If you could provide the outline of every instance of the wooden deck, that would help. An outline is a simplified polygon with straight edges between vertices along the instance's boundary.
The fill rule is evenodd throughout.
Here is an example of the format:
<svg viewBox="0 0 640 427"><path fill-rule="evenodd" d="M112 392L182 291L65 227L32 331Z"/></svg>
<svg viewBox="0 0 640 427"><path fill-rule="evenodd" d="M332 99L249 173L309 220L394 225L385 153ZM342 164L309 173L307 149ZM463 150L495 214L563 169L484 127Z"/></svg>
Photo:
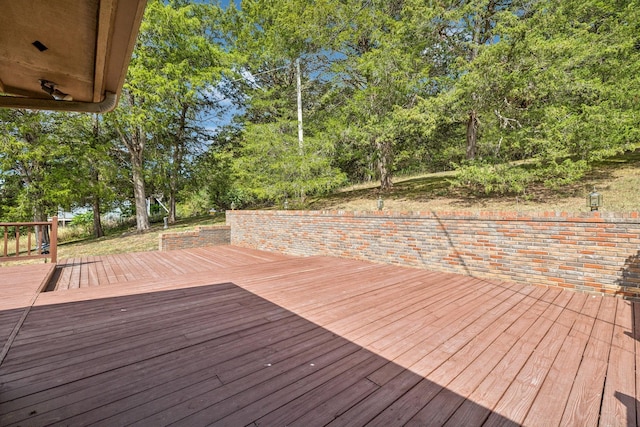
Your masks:
<svg viewBox="0 0 640 427"><path fill-rule="evenodd" d="M40 292L44 290L54 273L55 264L38 264L29 266L8 266L0 267L0 365L5 357L10 347L10 343L15 337ZM0 385L2 382L2 377L0 377Z"/></svg>
<svg viewBox="0 0 640 427"><path fill-rule="evenodd" d="M12 339L0 328L10 346L0 368L0 426L78 425L291 426L395 426L400 425L495 426L634 426L638 424L640 305L618 299L597 297L564 291L488 281L451 274L327 257L298 258L227 246L212 248L66 260L58 268L59 290L34 295L34 289L8 293L3 269L0 287L4 302L0 320L11 317L12 310L30 308Z"/></svg>

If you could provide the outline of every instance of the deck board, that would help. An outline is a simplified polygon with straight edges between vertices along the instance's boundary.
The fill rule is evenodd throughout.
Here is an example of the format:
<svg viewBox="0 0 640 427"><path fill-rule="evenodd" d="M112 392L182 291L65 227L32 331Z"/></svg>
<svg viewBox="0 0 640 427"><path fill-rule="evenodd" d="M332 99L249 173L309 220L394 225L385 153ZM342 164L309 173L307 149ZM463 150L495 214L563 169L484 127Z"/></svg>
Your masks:
<svg viewBox="0 0 640 427"><path fill-rule="evenodd" d="M562 306L572 297L567 293L549 289L540 296L536 296L535 303L523 317L525 329L515 329L507 330L504 334L506 341L506 352L492 370L449 419L445 425L453 426L468 425L482 425L491 414L492 410L512 383L547 331L562 310Z"/></svg>
<svg viewBox="0 0 640 427"><path fill-rule="evenodd" d="M30 264L29 265L5 266L0 267L0 365L5 358L12 345L38 294L46 287L48 282L55 272L55 264Z"/></svg>
<svg viewBox="0 0 640 427"><path fill-rule="evenodd" d="M541 426L556 425L560 424L573 383L576 374L581 361L575 354L583 354L600 305L600 299L589 297L584 300L584 305L579 311L580 315L576 319L549 371L530 409L524 424Z"/></svg>
<svg viewBox="0 0 640 427"><path fill-rule="evenodd" d="M470 394L489 373L498 362L500 356L505 355L507 348L506 331L515 329L526 330L526 324L521 324L522 317L533 304L536 292L545 292L540 288L524 288L515 298L520 298L520 302L512 307L508 307L508 311L496 318L494 322L469 343L459 352L454 355L443 365L443 369L438 373L443 379L436 381L445 386L430 400L422 408L418 408L417 413L408 421L408 425L420 426L431 422L437 425L444 424ZM462 370L456 375L446 375L449 369L457 369Z"/></svg>
<svg viewBox="0 0 640 427"><path fill-rule="evenodd" d="M598 425L605 381L615 322L617 300L604 298L601 302L597 316L577 373L574 378L574 383L560 424L567 425Z"/></svg>
<svg viewBox="0 0 640 427"><path fill-rule="evenodd" d="M317 426L400 425L541 425L637 425L639 307L622 300L417 269L327 257L300 258L230 246L84 258L60 261L57 291L37 294L34 287L14 288L0 311L0 340L16 331L0 367L0 425L179 425ZM4 325L24 318L18 329Z"/></svg>
<svg viewBox="0 0 640 427"><path fill-rule="evenodd" d="M565 339L568 335L572 326L564 323L570 323L576 318L575 313L580 311L586 298L585 294L573 294L566 306L558 308L563 308L547 330L544 337L533 351L525 364L521 369L494 409L494 411L487 420L486 425L500 425L495 419L498 415L510 419L518 424L522 424L530 409L541 387L548 375L552 365Z"/></svg>
<svg viewBox="0 0 640 427"><path fill-rule="evenodd" d="M636 407L635 386L636 380L633 375L629 375L628 367L635 364L635 345L633 335L633 321L631 313L632 307L629 302L618 301L612 343L610 350L608 367L600 418L601 425L630 425L635 423L636 417Z"/></svg>

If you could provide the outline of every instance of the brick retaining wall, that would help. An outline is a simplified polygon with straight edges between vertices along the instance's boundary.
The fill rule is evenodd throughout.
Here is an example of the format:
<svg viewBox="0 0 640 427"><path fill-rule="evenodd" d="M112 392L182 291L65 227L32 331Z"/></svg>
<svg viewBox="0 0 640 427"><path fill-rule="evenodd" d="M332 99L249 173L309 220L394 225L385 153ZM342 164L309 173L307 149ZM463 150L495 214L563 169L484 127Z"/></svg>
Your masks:
<svg viewBox="0 0 640 427"><path fill-rule="evenodd" d="M227 211L226 222L231 228L231 244L297 255L329 255L427 268L479 277L575 289L584 292L610 294L627 297L640 297L640 213L634 212L625 214L605 213L585 213L441 212L402 213L397 212L297 211Z"/></svg>
<svg viewBox="0 0 640 427"><path fill-rule="evenodd" d="M193 231L164 233L159 236L159 250L161 251L202 247L227 244L230 243L230 226L199 226Z"/></svg>

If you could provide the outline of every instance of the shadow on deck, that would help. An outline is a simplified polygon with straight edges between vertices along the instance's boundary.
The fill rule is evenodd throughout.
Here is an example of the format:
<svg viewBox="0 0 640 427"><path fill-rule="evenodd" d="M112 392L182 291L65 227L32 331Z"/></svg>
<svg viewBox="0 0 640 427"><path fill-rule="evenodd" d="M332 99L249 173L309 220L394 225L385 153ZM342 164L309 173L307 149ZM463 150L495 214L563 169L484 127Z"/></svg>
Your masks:
<svg viewBox="0 0 640 427"><path fill-rule="evenodd" d="M85 425L99 422L104 425L164 425L176 422L183 425L246 425L254 422L258 425L361 425L371 420L386 421L392 425L411 419L419 425L439 419L442 424L457 409L464 410L463 425L479 424L489 416L502 423L508 420L358 345L230 283L194 288L33 308L10 355L2 366L2 424L44 425L60 422L67 425ZM439 394L440 404L430 409L422 407Z"/></svg>

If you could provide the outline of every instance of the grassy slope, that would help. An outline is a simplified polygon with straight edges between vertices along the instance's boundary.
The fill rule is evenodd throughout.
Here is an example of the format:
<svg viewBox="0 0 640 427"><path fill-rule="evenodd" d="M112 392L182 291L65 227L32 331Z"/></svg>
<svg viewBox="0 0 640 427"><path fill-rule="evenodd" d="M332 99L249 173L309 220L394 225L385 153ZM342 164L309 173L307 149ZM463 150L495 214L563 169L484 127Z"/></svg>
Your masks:
<svg viewBox="0 0 640 427"><path fill-rule="evenodd" d="M604 196L604 211L626 212L640 209L640 150L635 152L609 159L601 164L595 171L579 183L562 189L558 192L552 192L543 188L531 188L527 201L513 196L491 197L450 189L447 181L452 176L451 172L401 178L396 179L393 191L382 194L385 210L408 211L496 210L507 211L557 211L578 212L587 211L585 198L594 185ZM161 224L155 224L149 233L139 234L132 230L116 233L100 239L88 239L64 243L59 246L59 259L106 254L157 250L160 233L167 232ZM374 210L380 193L376 182L343 189L335 194L310 201L308 209L347 210ZM198 226L225 222L221 215L182 219L167 231L184 231Z"/></svg>
<svg viewBox="0 0 640 427"><path fill-rule="evenodd" d="M58 248L58 255L60 259L74 258L93 255L100 255L158 250L159 242L159 235L168 232L180 232L194 229L197 226L203 225L224 224L224 215L218 214L213 217L209 216L205 216L182 219L168 229L164 229L163 224L152 224L151 230L146 233L137 233L134 228L123 232L113 233L99 239L89 238L61 243ZM61 239L64 240L65 229L60 229Z"/></svg>
<svg viewBox="0 0 640 427"><path fill-rule="evenodd" d="M603 195L604 205L602 210L620 212L640 210L640 150L603 161L592 173L577 184L571 185L554 192L542 187L528 189L526 198L519 196L488 196L449 188L447 179L454 173L439 173L395 179L392 191L380 194L377 183L349 188L330 196L312 201L310 209L363 210L374 210L379 196L383 197L385 210L406 211L444 211L467 210L532 211L557 211L576 212L587 211L586 196L595 187Z"/></svg>

